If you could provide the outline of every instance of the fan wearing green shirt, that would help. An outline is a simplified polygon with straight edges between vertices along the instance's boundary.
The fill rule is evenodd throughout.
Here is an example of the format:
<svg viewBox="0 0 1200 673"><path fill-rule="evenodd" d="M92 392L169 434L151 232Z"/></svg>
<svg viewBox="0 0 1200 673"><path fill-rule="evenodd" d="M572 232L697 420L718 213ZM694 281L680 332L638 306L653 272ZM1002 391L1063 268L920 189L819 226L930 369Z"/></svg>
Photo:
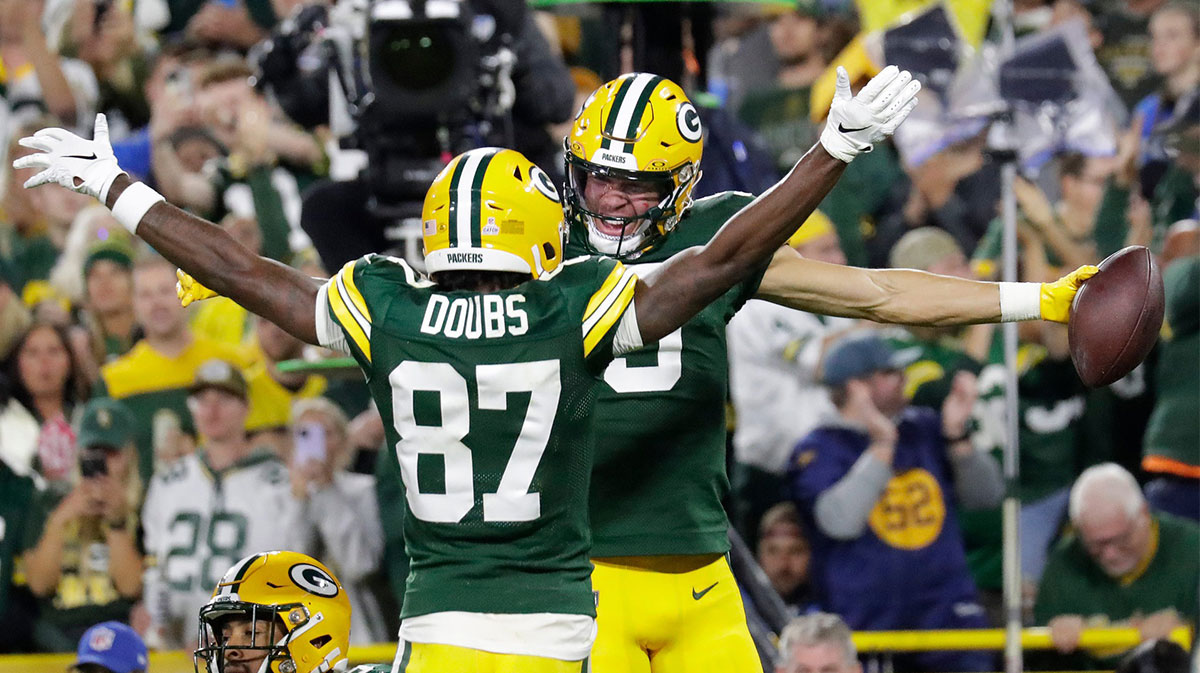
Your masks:
<svg viewBox="0 0 1200 673"><path fill-rule="evenodd" d="M1063 539L1052 553L1041 581L1034 612L1037 623L1048 623L1055 648L1062 653L1073 653L1091 668L1097 668L1095 659L1114 656L1118 652L1078 652L1081 633L1085 627L1126 625L1138 628L1144 640L1164 637L1180 625L1195 628L1200 597L1200 528L1194 522L1151 511L1134 477L1116 463L1104 463L1084 470L1070 491L1069 512L1074 531Z"/></svg>

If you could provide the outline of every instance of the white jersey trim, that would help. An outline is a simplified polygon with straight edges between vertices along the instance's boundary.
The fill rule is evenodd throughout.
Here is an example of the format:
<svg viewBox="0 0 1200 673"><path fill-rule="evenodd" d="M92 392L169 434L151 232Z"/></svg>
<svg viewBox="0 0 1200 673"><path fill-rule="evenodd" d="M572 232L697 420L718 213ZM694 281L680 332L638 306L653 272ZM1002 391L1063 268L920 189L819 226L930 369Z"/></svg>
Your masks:
<svg viewBox="0 0 1200 673"><path fill-rule="evenodd" d="M590 616L552 613L510 614L475 613L456 611L447 611L409 618L403 621L399 631L400 649L404 642L441 644L503 654L545 657L565 661L581 661L589 656L597 632L595 619Z"/></svg>
<svg viewBox="0 0 1200 673"><path fill-rule="evenodd" d="M315 306L315 325L317 338L320 345L345 355L351 355L345 335L330 318L328 294L330 285L335 279L331 279L319 288Z"/></svg>

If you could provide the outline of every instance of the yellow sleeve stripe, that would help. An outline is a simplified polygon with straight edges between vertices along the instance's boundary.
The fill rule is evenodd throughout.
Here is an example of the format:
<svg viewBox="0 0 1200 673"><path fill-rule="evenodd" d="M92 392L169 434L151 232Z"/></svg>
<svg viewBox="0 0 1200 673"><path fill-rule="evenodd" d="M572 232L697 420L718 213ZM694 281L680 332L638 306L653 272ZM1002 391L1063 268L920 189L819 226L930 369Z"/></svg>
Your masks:
<svg viewBox="0 0 1200 673"><path fill-rule="evenodd" d="M584 335L584 352L585 356L589 355L604 336L613 330L633 299L637 282L637 275L631 270L625 269L617 285L602 302L591 320L585 320L583 327Z"/></svg>
<svg viewBox="0 0 1200 673"><path fill-rule="evenodd" d="M364 298L354 282L354 271L352 263L347 263L339 274L339 280L347 291L350 299L352 307L357 309L357 314L364 318L368 326L373 321Z"/></svg>
<svg viewBox="0 0 1200 673"><path fill-rule="evenodd" d="M624 265L618 262L597 291L590 298L583 317L585 321L588 320L615 286L621 278L625 270Z"/></svg>
<svg viewBox="0 0 1200 673"><path fill-rule="evenodd" d="M343 271L329 281L327 294L329 303L334 317L347 333L367 359L371 361L370 342L370 324L363 318L354 305L349 293L342 280ZM346 265L345 269L352 269L353 261Z"/></svg>

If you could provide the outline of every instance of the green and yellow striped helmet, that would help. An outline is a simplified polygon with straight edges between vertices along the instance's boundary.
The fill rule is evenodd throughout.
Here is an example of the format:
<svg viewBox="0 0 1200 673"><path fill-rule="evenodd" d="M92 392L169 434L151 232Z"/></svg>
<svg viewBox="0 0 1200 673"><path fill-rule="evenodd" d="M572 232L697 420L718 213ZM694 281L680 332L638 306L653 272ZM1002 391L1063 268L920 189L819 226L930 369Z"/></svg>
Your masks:
<svg viewBox="0 0 1200 673"><path fill-rule="evenodd" d="M563 212L557 192L549 176L517 151L497 148L481 148L458 155L440 173L427 192L422 213L426 271L430 273L451 270L485 270L529 273L537 277L556 268L563 258Z"/></svg>
<svg viewBox="0 0 1200 673"><path fill-rule="evenodd" d="M564 197L569 226L586 227L589 241L599 253L626 258L635 257L673 229L692 202L691 194L701 175L700 166L703 131L699 113L680 86L669 79L646 73L628 73L601 86L583 104L564 143L565 167L568 179ZM616 179L642 184L661 194L661 200L646 212L628 218L601 213L584 199L587 181L595 178ZM614 241L597 231L597 222L623 228L622 240Z"/></svg>

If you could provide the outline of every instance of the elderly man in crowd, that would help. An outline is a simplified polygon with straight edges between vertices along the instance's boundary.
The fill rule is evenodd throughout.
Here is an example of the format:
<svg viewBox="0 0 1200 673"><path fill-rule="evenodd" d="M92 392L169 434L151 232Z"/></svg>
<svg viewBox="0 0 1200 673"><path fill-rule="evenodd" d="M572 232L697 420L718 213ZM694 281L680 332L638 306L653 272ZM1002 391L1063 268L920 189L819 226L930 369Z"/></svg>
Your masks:
<svg viewBox="0 0 1200 673"><path fill-rule="evenodd" d="M780 662L775 673L861 673L862 667L857 658L849 627L837 615L825 613L815 613L795 618L784 628L779 641Z"/></svg>
<svg viewBox="0 0 1200 673"><path fill-rule="evenodd" d="M1143 639L1162 638L1179 625L1196 626L1200 592L1200 528L1194 522L1151 511L1133 475L1115 463L1104 463L1084 470L1070 491L1069 514L1075 533L1064 538L1050 556L1042 581L1034 611L1037 622L1048 623L1056 649L1064 653L1076 652L1084 626L1132 625L1140 629Z"/></svg>

